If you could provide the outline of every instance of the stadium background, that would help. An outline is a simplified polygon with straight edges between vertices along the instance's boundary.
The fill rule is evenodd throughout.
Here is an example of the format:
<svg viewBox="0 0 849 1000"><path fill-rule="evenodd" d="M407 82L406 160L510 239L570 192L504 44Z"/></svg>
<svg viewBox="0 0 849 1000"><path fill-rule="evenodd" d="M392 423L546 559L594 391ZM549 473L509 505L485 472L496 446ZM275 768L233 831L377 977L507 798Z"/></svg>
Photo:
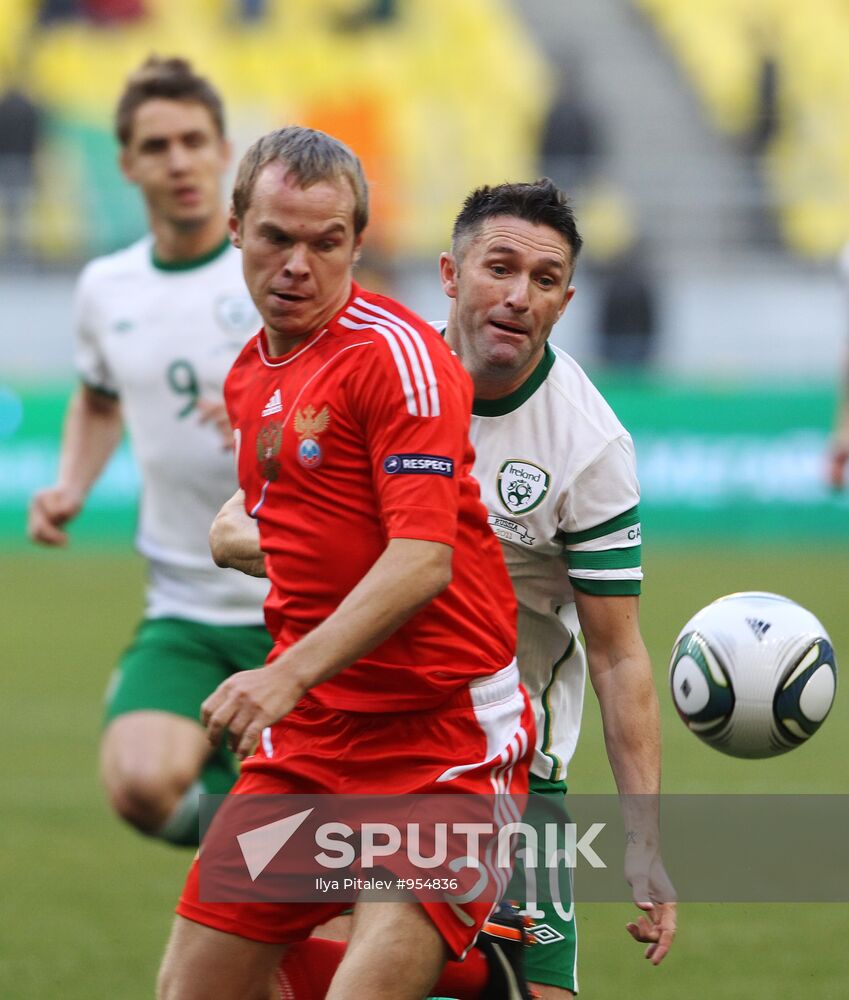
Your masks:
<svg viewBox="0 0 849 1000"><path fill-rule="evenodd" d="M664 710L666 791L714 793L848 793L849 713L843 697L812 744L771 762L736 762L701 746L675 718L665 686L665 660L679 626L702 604L733 589L770 589L792 596L821 616L840 656L849 646L846 616L849 498L830 493L823 480L824 456L843 359L847 308L834 261L849 235L849 12L841 0L474 0L5 0L0 7L0 511L3 677L0 707L7 747L0 794L0 995L18 998L147 997L187 856L131 834L108 814L95 780L100 700L107 676L139 613L143 569L130 553L136 480L131 457L122 449L96 491L67 552L33 552L22 539L26 498L54 475L62 409L73 381L68 307L75 274L85 259L127 243L144 229L141 203L116 170L109 116L122 78L151 51L188 55L223 91L238 153L261 131L292 120L326 129L349 141L362 156L374 188L374 214L362 280L392 290L431 319L445 314L434 267L460 200L475 184L549 174L573 191L587 248L576 278L579 292L556 336L601 385L636 439L643 492L646 579L642 614ZM597 903L579 910L582 994L588 997L767 997L792 991L820 1000L845 996L849 907L811 904L687 904L680 939L661 970L650 969L624 931L629 906ZM589 697L586 730L570 775L575 792L611 791L594 700Z"/></svg>

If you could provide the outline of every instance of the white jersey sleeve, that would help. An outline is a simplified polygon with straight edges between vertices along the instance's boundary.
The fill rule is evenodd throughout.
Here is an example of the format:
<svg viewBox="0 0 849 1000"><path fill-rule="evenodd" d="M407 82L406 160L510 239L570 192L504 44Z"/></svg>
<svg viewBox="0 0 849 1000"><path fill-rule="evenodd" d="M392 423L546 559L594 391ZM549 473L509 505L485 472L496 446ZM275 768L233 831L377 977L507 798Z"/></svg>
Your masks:
<svg viewBox="0 0 849 1000"><path fill-rule="evenodd" d="M601 452L575 479L565 498L561 524L570 579L573 587L588 593L621 595L639 593L641 577L641 530L638 507L639 496L633 443L628 435L623 434L605 445ZM599 521L601 514L612 515Z"/></svg>
<svg viewBox="0 0 849 1000"><path fill-rule="evenodd" d="M92 275L93 268L91 263L83 271L76 285L73 311L74 333L74 357L75 367L82 382L89 387L112 396L118 396L119 390L103 352L100 338L98 334L96 287L96 279Z"/></svg>

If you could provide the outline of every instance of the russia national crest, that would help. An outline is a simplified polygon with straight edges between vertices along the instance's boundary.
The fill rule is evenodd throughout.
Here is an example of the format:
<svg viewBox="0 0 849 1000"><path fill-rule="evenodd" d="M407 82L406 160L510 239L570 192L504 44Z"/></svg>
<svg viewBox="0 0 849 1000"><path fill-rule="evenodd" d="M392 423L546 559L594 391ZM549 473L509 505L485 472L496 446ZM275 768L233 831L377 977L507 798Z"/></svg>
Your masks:
<svg viewBox="0 0 849 1000"><path fill-rule="evenodd" d="M256 442L256 454L262 477L274 483L279 477L281 466L279 458L282 442L282 424L278 421L271 421L260 429Z"/></svg>
<svg viewBox="0 0 849 1000"><path fill-rule="evenodd" d="M550 483L549 473L532 463L520 460L508 460L502 464L497 477L497 490L499 498L507 511L514 515L525 514L537 507L544 499L548 491Z"/></svg>
<svg viewBox="0 0 849 1000"><path fill-rule="evenodd" d="M297 454L299 463L306 468L315 468L321 463L322 455L322 450L318 441L312 438L306 438L300 441Z"/></svg>
<svg viewBox="0 0 849 1000"><path fill-rule="evenodd" d="M317 413L313 405L307 405L303 411L297 410L294 419L294 427L300 438L297 451L297 457L300 464L307 469L313 469L319 466L323 458L323 451L318 440L319 435L326 431L330 422L330 408L326 405Z"/></svg>

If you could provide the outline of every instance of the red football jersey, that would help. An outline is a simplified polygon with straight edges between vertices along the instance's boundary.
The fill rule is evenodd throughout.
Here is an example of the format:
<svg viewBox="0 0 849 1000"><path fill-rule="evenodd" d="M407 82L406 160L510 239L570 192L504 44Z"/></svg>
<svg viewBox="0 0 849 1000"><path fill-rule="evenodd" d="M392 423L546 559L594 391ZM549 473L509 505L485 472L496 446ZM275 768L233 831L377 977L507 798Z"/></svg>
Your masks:
<svg viewBox="0 0 849 1000"><path fill-rule="evenodd" d="M264 330L247 343L225 383L225 398L237 441L238 472L248 512L257 519L271 587L265 608L267 625L280 652L323 622L377 561L392 537L430 540L454 546L453 580L446 590L367 655L312 691L327 707L364 711L410 710L438 704L462 684L505 667L515 655L515 608L513 590L471 471L474 455L468 436L472 397L472 381L439 335L425 322L395 301L353 285L350 300L329 324L282 357L270 357Z"/></svg>

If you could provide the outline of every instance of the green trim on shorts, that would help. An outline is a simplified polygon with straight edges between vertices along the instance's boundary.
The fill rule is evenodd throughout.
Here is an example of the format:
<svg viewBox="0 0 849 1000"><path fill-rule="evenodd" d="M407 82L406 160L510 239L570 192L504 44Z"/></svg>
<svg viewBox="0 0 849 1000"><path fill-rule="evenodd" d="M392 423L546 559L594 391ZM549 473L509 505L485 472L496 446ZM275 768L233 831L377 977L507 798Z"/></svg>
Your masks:
<svg viewBox="0 0 849 1000"><path fill-rule="evenodd" d="M552 717L550 703L550 694L562 666L573 657L578 647L578 642L575 635L571 634L570 640L564 653L552 666L550 680L543 691L540 699L544 715L544 723L540 751L551 763L551 773L559 776L564 767L563 762L551 749ZM535 776L531 773L531 791L537 791L533 784ZM565 784L563 789L565 793Z"/></svg>

